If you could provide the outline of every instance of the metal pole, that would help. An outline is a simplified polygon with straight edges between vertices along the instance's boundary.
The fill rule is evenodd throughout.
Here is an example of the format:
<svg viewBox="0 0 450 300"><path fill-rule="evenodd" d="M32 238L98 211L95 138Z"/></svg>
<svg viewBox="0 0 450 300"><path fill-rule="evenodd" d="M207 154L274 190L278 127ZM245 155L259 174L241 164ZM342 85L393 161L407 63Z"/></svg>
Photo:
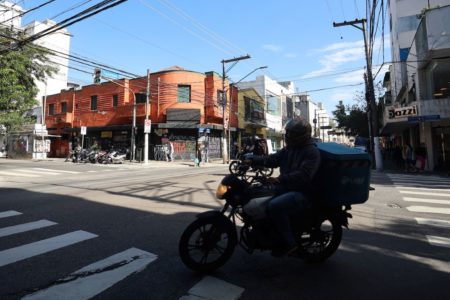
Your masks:
<svg viewBox="0 0 450 300"><path fill-rule="evenodd" d="M226 138L226 122L225 113L226 101L225 80L225 62L223 59L222 64L222 100L221 98L222 104L223 121L222 140L221 138L222 146L222 152L223 164L227 163L227 159Z"/></svg>
<svg viewBox="0 0 450 300"><path fill-rule="evenodd" d="M135 159L135 137L136 119L136 110L137 106L136 101L136 97L133 91L133 113L132 125L131 140L131 150L130 161L134 161Z"/></svg>
<svg viewBox="0 0 450 300"><path fill-rule="evenodd" d="M42 108L42 113L41 128L42 146L42 158L46 157L45 156L45 139L44 135L45 117L45 108L47 96L47 81L45 81L45 94L43 99Z"/></svg>
<svg viewBox="0 0 450 300"><path fill-rule="evenodd" d="M376 103L373 82L371 55L370 56L366 28L365 24L367 19L356 19L353 21L345 21L341 23L337 23L333 22L333 26L336 27L350 25L362 31L363 32L365 53L366 58L367 74L367 89L369 100L369 104L371 112L371 121L372 133L373 137L372 138L375 160L376 170L383 170L383 165L380 147L379 148L378 131L378 120ZM356 24L361 24L362 27L358 27Z"/></svg>
<svg viewBox="0 0 450 300"><path fill-rule="evenodd" d="M147 81L146 100L146 108L145 113L146 115L145 120L148 121L151 108L149 105L150 99L150 71L151 70L147 69ZM148 160L149 140L149 133L145 131L144 136L144 164L148 164ZM145 130L145 125L144 128Z"/></svg>

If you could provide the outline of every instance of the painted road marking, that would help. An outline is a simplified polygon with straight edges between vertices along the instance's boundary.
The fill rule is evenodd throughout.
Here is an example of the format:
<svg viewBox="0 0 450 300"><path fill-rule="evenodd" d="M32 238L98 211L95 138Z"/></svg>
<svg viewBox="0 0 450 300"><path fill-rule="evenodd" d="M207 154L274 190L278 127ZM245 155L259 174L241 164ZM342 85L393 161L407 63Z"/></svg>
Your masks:
<svg viewBox="0 0 450 300"><path fill-rule="evenodd" d="M56 223L51 221L45 220L38 220L40 221L31 222L3 228L0 228L0 237L3 237L11 235L28 231L42 228L58 224Z"/></svg>
<svg viewBox="0 0 450 300"><path fill-rule="evenodd" d="M12 216L20 215L23 213L11 210L8 211L0 212L0 218L4 218Z"/></svg>
<svg viewBox="0 0 450 300"><path fill-rule="evenodd" d="M419 206L411 206L407 207L407 210L414 212L431 213L446 214L450 214L450 208L435 207Z"/></svg>
<svg viewBox="0 0 450 300"><path fill-rule="evenodd" d="M430 196L435 196L450 197L450 193L445 193L447 194L442 193L426 192L407 191L405 191L401 190L400 193L405 194L425 195Z"/></svg>
<svg viewBox="0 0 450 300"><path fill-rule="evenodd" d="M419 223L417 224L426 225L427 225L445 228L450 228L450 221L444 220L435 219L423 218L418 218L418 217L414 219Z"/></svg>
<svg viewBox="0 0 450 300"><path fill-rule="evenodd" d="M37 174L44 175L48 176L47 175L55 176L53 175L61 175L61 173L51 172L53 173L48 172L38 171L30 169L16 169L15 171L26 173Z"/></svg>
<svg viewBox="0 0 450 300"><path fill-rule="evenodd" d="M436 236L426 235L426 237L429 243L434 246L437 246L450 248L450 239L448 238Z"/></svg>
<svg viewBox="0 0 450 300"><path fill-rule="evenodd" d="M86 240L97 237L97 235L85 231L76 231L66 234L57 236L32 243L1 251L0 252L0 267L22 260L38 255L58 249L64 247Z"/></svg>
<svg viewBox="0 0 450 300"><path fill-rule="evenodd" d="M413 185L415 186L396 186L396 188L401 189L415 190L430 191L446 192L450 192L450 187L449 189L447 185L445 188L435 188L430 186L426 187L417 187L417 185Z"/></svg>
<svg viewBox="0 0 450 300"><path fill-rule="evenodd" d="M3 171L0 171L0 175L13 176L30 177L40 177L39 175L31 174L19 173Z"/></svg>
<svg viewBox="0 0 450 300"><path fill-rule="evenodd" d="M431 204L446 204L450 205L450 200L445 200L431 199L419 198L407 197L403 197L404 202L405 201L414 202L433 203Z"/></svg>
<svg viewBox="0 0 450 300"><path fill-rule="evenodd" d="M41 168L32 168L35 170L39 170L47 172L47 171L54 172L61 172L63 173L78 174L82 172L74 171L60 170Z"/></svg>
<svg viewBox="0 0 450 300"><path fill-rule="evenodd" d="M89 299L109 288L118 282L130 275L141 271L145 269L147 265L157 259L157 255L135 248L131 248L127 250L87 266L73 273L67 277L59 281L60 283L43 290L33 293L21 299L46 299L50 300L69 299L79 300L80 299ZM77 278L73 280L70 279Z"/></svg>
<svg viewBox="0 0 450 300"><path fill-rule="evenodd" d="M180 300L196 299L215 300L235 300L239 298L245 289L240 287L218 279L213 277L208 276L205 277L188 291L189 295L181 297Z"/></svg>

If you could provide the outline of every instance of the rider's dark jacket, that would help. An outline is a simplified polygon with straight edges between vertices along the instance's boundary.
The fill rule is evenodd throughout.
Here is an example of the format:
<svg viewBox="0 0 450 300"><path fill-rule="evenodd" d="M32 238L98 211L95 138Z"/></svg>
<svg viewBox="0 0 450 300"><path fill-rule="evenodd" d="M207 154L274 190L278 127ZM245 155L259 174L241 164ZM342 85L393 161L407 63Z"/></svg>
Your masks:
<svg viewBox="0 0 450 300"><path fill-rule="evenodd" d="M297 191L309 194L315 191L314 182L314 178L320 166L320 153L314 141L311 139L299 145L292 146L288 145L276 153L263 157L253 157L253 164L257 165L261 165L272 168L280 167L280 174L278 178L281 186L277 187L279 193L280 192Z"/></svg>

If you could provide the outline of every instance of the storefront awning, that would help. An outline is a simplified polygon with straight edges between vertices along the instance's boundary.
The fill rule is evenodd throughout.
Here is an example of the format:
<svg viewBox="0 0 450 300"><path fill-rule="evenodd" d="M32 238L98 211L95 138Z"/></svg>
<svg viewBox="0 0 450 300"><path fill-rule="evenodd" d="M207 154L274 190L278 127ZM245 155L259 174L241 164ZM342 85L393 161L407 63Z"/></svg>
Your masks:
<svg viewBox="0 0 450 300"><path fill-rule="evenodd" d="M401 134L404 130L411 128L409 127L413 127L416 123L412 123L407 121L403 121L401 122L389 122L383 127L381 131L381 135L387 135L395 133Z"/></svg>

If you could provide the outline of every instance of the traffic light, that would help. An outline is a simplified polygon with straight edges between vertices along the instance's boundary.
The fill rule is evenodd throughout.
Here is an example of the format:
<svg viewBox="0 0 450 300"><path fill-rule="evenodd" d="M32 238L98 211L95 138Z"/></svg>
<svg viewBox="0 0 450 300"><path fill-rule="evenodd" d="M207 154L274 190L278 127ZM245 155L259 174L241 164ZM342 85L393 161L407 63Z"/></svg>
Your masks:
<svg viewBox="0 0 450 300"><path fill-rule="evenodd" d="M101 82L101 69L97 68L94 71L94 84L100 84Z"/></svg>

